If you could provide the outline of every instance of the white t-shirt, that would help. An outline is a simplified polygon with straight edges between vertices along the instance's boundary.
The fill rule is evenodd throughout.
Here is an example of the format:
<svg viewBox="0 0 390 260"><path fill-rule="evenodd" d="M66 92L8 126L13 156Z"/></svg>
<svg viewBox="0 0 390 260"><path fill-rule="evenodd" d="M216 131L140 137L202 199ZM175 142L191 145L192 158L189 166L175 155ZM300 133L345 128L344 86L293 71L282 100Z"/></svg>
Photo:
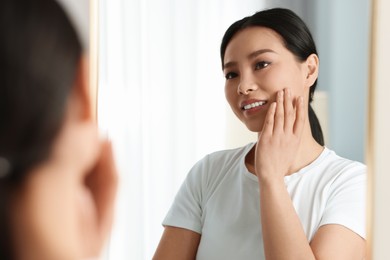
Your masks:
<svg viewBox="0 0 390 260"><path fill-rule="evenodd" d="M260 216L259 188L257 176L250 173L245 166L245 156L254 145L253 143L241 148L217 152L207 156L194 165L176 196L172 206L163 222L163 226L171 226L184 228L201 234L201 240L198 248L197 259L211 260L242 259L265 259L264 254ZM285 183L308 240L310 241L320 226L327 224L339 224L351 229L365 239L365 205L366 183L366 168L363 164L342 158L326 147L316 160L296 173L285 177Z"/></svg>

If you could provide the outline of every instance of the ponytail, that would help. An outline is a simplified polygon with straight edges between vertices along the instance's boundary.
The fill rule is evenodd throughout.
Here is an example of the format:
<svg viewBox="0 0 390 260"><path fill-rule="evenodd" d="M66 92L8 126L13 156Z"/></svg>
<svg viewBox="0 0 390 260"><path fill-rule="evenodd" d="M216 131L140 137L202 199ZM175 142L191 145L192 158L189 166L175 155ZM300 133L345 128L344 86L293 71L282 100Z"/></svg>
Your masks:
<svg viewBox="0 0 390 260"><path fill-rule="evenodd" d="M309 105L309 110L308 110L310 126L311 128L311 132L314 139L322 146L324 146L324 139L322 129L319 121L310 103Z"/></svg>

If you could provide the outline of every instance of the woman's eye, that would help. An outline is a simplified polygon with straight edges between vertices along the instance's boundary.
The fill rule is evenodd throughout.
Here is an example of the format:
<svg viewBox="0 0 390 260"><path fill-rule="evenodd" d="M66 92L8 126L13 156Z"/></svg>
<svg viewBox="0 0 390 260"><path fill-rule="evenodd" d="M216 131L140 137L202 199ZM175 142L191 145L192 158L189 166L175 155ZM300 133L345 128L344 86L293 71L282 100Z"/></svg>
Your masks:
<svg viewBox="0 0 390 260"><path fill-rule="evenodd" d="M257 63L256 62L255 69L256 70L257 70L265 68L269 66L270 64L270 62L262 61Z"/></svg>
<svg viewBox="0 0 390 260"><path fill-rule="evenodd" d="M237 75L237 74L233 72L230 72L226 74L225 77L227 80L232 79L238 76Z"/></svg>

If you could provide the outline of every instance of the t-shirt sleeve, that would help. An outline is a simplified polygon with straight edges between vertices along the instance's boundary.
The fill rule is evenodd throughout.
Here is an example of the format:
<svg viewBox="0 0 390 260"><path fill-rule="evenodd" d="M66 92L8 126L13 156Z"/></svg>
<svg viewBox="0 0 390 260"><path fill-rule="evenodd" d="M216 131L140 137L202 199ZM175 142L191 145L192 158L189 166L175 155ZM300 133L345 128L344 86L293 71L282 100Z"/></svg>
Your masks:
<svg viewBox="0 0 390 260"><path fill-rule="evenodd" d="M207 157L196 163L190 171L175 197L174 201L162 224L165 226L173 226L187 229L201 234L202 226L202 192L204 179L206 174L206 165Z"/></svg>
<svg viewBox="0 0 390 260"><path fill-rule="evenodd" d="M320 226L328 224L339 224L348 228L364 238L366 237L366 167L362 164L354 162L356 163L350 166L335 179L330 188L330 195L322 218L320 224Z"/></svg>

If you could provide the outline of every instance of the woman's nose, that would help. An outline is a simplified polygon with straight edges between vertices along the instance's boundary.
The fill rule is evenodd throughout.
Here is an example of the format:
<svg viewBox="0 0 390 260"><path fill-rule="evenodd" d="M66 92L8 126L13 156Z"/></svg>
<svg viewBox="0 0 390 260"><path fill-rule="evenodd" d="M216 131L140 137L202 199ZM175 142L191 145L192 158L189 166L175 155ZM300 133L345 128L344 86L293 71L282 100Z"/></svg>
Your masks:
<svg viewBox="0 0 390 260"><path fill-rule="evenodd" d="M238 84L237 93L240 95L247 95L251 92L257 90L258 87L256 83L252 81L241 81L239 85Z"/></svg>

